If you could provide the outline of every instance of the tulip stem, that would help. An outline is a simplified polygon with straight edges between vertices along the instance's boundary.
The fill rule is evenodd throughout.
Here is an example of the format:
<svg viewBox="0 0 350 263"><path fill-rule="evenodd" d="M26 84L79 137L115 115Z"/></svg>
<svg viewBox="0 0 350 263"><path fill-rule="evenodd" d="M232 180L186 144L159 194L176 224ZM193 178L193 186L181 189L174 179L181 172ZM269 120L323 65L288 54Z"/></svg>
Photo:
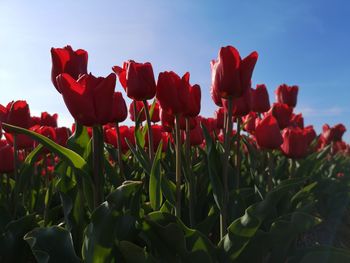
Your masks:
<svg viewBox="0 0 350 263"><path fill-rule="evenodd" d="M186 125L186 139L185 144L186 142L185 152L186 160L188 164L187 167L189 187L189 206L190 226L194 228L195 222L195 215L194 211L195 203L194 205L195 195L195 191L194 180L191 167L191 157L190 150L191 152L190 135L190 120L188 117L185 119Z"/></svg>
<svg viewBox="0 0 350 263"><path fill-rule="evenodd" d="M124 167L122 157L122 146L120 133L119 124L120 123L116 122L116 129L117 137L118 155L118 162L121 176L124 181L126 180L124 172Z"/></svg>
<svg viewBox="0 0 350 263"><path fill-rule="evenodd" d="M296 163L294 159L290 158L290 175L289 177L290 179L295 177L295 173Z"/></svg>
<svg viewBox="0 0 350 263"><path fill-rule="evenodd" d="M134 99L132 104L133 104L134 117L135 127L134 132L135 144L136 150L138 147L137 138L136 133L137 135L138 123L138 118L137 109L136 102Z"/></svg>
<svg viewBox="0 0 350 263"><path fill-rule="evenodd" d="M270 152L270 149L267 153L268 159L268 167L269 171L267 179L267 183L268 191L271 191L273 187L274 168L274 157L272 153L272 149Z"/></svg>
<svg viewBox="0 0 350 263"><path fill-rule="evenodd" d="M13 140L14 156L14 173L15 185L13 197L13 212L14 218L16 218L17 210L17 204L19 187L18 168L18 153L17 140L17 136L14 132L13 136Z"/></svg>
<svg viewBox="0 0 350 263"><path fill-rule="evenodd" d="M241 158L240 145L240 141L241 123L241 118L239 117L237 117L237 132L236 137L237 135L236 142L236 164L235 162L236 168L236 189L239 189L240 180L241 164Z"/></svg>
<svg viewBox="0 0 350 263"><path fill-rule="evenodd" d="M175 115L175 124L176 144L176 200L175 215L179 218L181 218L181 145L180 126L180 117L179 115Z"/></svg>
<svg viewBox="0 0 350 263"><path fill-rule="evenodd" d="M151 120L148 107L147 102L146 100L143 100L144 108L146 114L146 118L148 129L147 134L148 132L148 141L149 155L151 162L152 164L153 162L154 156L153 139L153 135L151 123Z"/></svg>
<svg viewBox="0 0 350 263"><path fill-rule="evenodd" d="M101 183L100 176L104 176L103 175L99 173L102 171L101 160L103 152L101 151L100 138L99 139L100 133L99 126L93 126L93 138L92 136L93 143L92 147L93 161L93 179L95 186L95 193L94 198L95 208L102 202L102 198Z"/></svg>
<svg viewBox="0 0 350 263"><path fill-rule="evenodd" d="M228 170L230 151L232 128L233 123L232 122L232 99L231 96L228 100L228 108L227 119L225 136L224 141L224 153L223 174L223 184L224 188L223 205L220 216L220 234L221 240L226 233L227 229L228 202L229 198L228 179Z"/></svg>

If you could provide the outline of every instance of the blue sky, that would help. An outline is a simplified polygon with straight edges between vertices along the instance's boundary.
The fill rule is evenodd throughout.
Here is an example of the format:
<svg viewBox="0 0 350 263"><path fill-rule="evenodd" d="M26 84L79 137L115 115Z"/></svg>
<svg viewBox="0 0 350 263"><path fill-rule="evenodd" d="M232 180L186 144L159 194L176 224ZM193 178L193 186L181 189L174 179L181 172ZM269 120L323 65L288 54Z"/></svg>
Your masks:
<svg viewBox="0 0 350 263"><path fill-rule="evenodd" d="M85 1L30 1L0 0L0 104L6 104L9 100L25 99L29 102L32 114L40 114L41 110L60 114L59 123L66 125L72 121L60 95L51 84L50 77L51 64L50 47L62 47L70 43L74 49L83 48L89 52L89 71L96 75L104 76L110 74L112 65L121 65L124 60L131 59L142 62L149 61L153 64L156 77L160 71L173 70L181 75L188 70L191 74L191 83L199 83L202 89L202 114L208 116L213 114L215 107L209 96L210 78L210 60L216 58L220 46L234 45L244 57L254 50L260 54L253 76L253 84L266 83L270 93L270 101L274 100L274 90L281 83L300 85L298 104L296 112L303 112L306 124L313 124L319 132L323 123L335 124L342 121L349 129L345 136L346 141L350 142L350 37L350 2L346 0L322 1L318 0L270 1L249 0L241 1L167 1L163 0L151 1ZM116 90L122 90L118 82Z"/></svg>

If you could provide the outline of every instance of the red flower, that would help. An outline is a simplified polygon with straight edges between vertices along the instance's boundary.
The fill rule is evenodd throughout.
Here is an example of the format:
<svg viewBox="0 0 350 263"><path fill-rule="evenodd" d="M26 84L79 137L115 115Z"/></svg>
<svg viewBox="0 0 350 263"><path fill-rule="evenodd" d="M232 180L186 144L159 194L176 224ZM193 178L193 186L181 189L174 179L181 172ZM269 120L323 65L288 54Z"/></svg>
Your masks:
<svg viewBox="0 0 350 263"><path fill-rule="evenodd" d="M306 127L303 130L304 134L306 138L307 144L310 145L316 137L317 135L312 125L310 125Z"/></svg>
<svg viewBox="0 0 350 263"><path fill-rule="evenodd" d="M191 117L193 118L189 118L189 125L190 130L194 129L196 127L197 123L197 121L195 117ZM186 120L182 115L180 118L180 129L182 130L186 130Z"/></svg>
<svg viewBox="0 0 350 263"><path fill-rule="evenodd" d="M70 130L68 128L64 127L57 127L55 128L56 138L56 143L57 143L63 146L66 146L68 138L69 138L70 134Z"/></svg>
<svg viewBox="0 0 350 263"><path fill-rule="evenodd" d="M134 134L134 127L122 126L119 127L119 128L121 139L121 148L124 153L128 151L130 149L129 148L126 142L126 138L132 145L135 145ZM117 137L116 130L115 128L111 128L106 130L105 135L106 142L113 145L115 147L117 147Z"/></svg>
<svg viewBox="0 0 350 263"><path fill-rule="evenodd" d="M215 90L213 84L210 89L211 97L214 102L218 107L222 107L223 106L222 103L220 94L217 93L217 90Z"/></svg>
<svg viewBox="0 0 350 263"><path fill-rule="evenodd" d="M145 121L146 120L146 116L144 108L144 105L142 101L136 101L134 100L129 106L129 111L130 119L133 121L135 121L134 110L134 103L136 103L136 112L137 116L141 122Z"/></svg>
<svg viewBox="0 0 350 263"><path fill-rule="evenodd" d="M305 135L304 130L298 127L289 127L287 128L286 128L282 131L283 143L281 146L282 151L287 157L292 158L302 158L306 156L308 151L308 139Z"/></svg>
<svg viewBox="0 0 350 263"><path fill-rule="evenodd" d="M29 127L31 127L37 125L41 125L41 117L33 116L31 116L31 119Z"/></svg>
<svg viewBox="0 0 350 263"><path fill-rule="evenodd" d="M152 116L151 119L152 122L155 123L160 121L160 107L158 102L155 102L155 103ZM152 105L149 105L149 110L150 110Z"/></svg>
<svg viewBox="0 0 350 263"><path fill-rule="evenodd" d="M292 114L290 120L290 122L291 126L298 127L302 129L304 128L304 120L302 115L301 113L299 114Z"/></svg>
<svg viewBox="0 0 350 263"><path fill-rule="evenodd" d="M108 123L111 119L114 89L115 88L116 78L112 73L105 78L101 77L96 77L90 74L81 76L76 82L70 75L63 73L57 77L57 82L66 105L71 114L77 121L77 122L86 126L101 125Z"/></svg>
<svg viewBox="0 0 350 263"><path fill-rule="evenodd" d="M17 148L20 149L32 149L34 144L34 142L30 137L23 134L16 134L16 138ZM13 135L9 133L5 133L5 137L8 142L12 147L13 145Z"/></svg>
<svg viewBox="0 0 350 263"><path fill-rule="evenodd" d="M250 88L250 84L253 70L257 61L258 56L257 52L253 52L242 60L239 53L235 48L231 46L221 48L218 55L218 59L211 62L212 82L213 92L217 94L222 98L236 97L240 97L244 94L246 90Z"/></svg>
<svg viewBox="0 0 350 263"><path fill-rule="evenodd" d="M182 80L184 84L188 91L188 98L189 100L186 106L186 111L184 114L185 117L195 117L200 113L201 105L201 91L200 86L196 84L192 86L190 85L189 80L190 76L189 72L186 72L182 78Z"/></svg>
<svg viewBox="0 0 350 263"><path fill-rule="evenodd" d="M29 128L31 123L31 120L29 106L26 101L22 101L18 100L20 101L13 101L9 103L6 107L6 110L2 109L2 117L1 121L5 122L12 125L21 127L25 128Z"/></svg>
<svg viewBox="0 0 350 263"><path fill-rule="evenodd" d="M127 107L124 99L121 92L115 92L113 95L113 100L112 115L111 122L116 122L120 123L126 120L127 116Z"/></svg>
<svg viewBox="0 0 350 263"><path fill-rule="evenodd" d="M251 110L255 112L261 113L266 112L270 109L270 105L269 96L266 86L263 84L258 84L255 90L253 89L251 89Z"/></svg>
<svg viewBox="0 0 350 263"><path fill-rule="evenodd" d="M333 141L334 142L343 140L342 139L342 137L346 130L345 126L342 124L338 124L331 128L328 124L324 124L326 125L323 125L323 131L321 136L325 143L326 144L328 144Z"/></svg>
<svg viewBox="0 0 350 263"><path fill-rule="evenodd" d="M130 60L123 63L123 68L116 66L112 68L114 72L118 75L119 79L129 98L139 101L152 99L156 93L156 85L154 77L153 69L151 63L148 62L144 63L138 63L134 61Z"/></svg>
<svg viewBox="0 0 350 263"><path fill-rule="evenodd" d="M223 129L224 127L224 123L225 119L224 117L225 113L224 115L225 110L222 106L221 108L217 108L214 114L215 120L216 118L217 128L219 129Z"/></svg>
<svg viewBox="0 0 350 263"><path fill-rule="evenodd" d="M187 109L187 105L189 101L189 93L187 88L186 88L184 80L180 78L177 74L171 71L169 72L166 71L159 74L157 86L157 92L156 97L159 102L162 109L173 115L182 114L186 113Z"/></svg>
<svg viewBox="0 0 350 263"><path fill-rule="evenodd" d="M243 129L251 134L253 134L255 131L255 125L257 117L257 115L254 111L251 112L245 116L244 116L242 120L243 120Z"/></svg>
<svg viewBox="0 0 350 263"><path fill-rule="evenodd" d="M250 96L250 89L247 89L243 95L244 96L242 96L238 98L233 98L232 101L232 115L235 117L240 117L244 116L250 112L251 97ZM222 99L223 105L226 112L228 112L228 100L224 99Z"/></svg>
<svg viewBox="0 0 350 263"><path fill-rule="evenodd" d="M257 120L256 126L255 129L255 135L257 143L261 148L272 149L278 149L283 142L283 139L276 119L272 115L268 114L261 120Z"/></svg>
<svg viewBox="0 0 350 263"><path fill-rule="evenodd" d="M5 141L7 140L0 140L0 161L1 159L0 166L0 174L3 173L9 173L13 172L14 168L14 151L12 147Z"/></svg>
<svg viewBox="0 0 350 263"><path fill-rule="evenodd" d="M54 113L56 114L50 115L50 114L46 112L42 112L41 114L40 125L42 126L46 126L57 127L57 124L58 114Z"/></svg>
<svg viewBox="0 0 350 263"><path fill-rule="evenodd" d="M51 78L52 82L57 90L61 93L60 89L57 82L57 76L63 73L68 73L73 79L77 80L81 74L87 74L88 53L85 50L79 49L75 51L69 45L63 48L51 48L52 68L51 74Z"/></svg>
<svg viewBox="0 0 350 263"><path fill-rule="evenodd" d="M289 106L294 108L296 106L297 102L298 88L299 90L298 86L294 85L295 86L289 86L285 84L283 84L279 86L275 92L277 102L286 104Z"/></svg>
<svg viewBox="0 0 350 263"><path fill-rule="evenodd" d="M162 126L165 131L171 132L174 127L175 117L173 115L169 114L161 108L160 111L160 118Z"/></svg>
<svg viewBox="0 0 350 263"><path fill-rule="evenodd" d="M286 104L280 103L274 103L272 107L269 112L271 114L275 117L278 122L279 126L281 130L285 128L290 125L290 120L293 110L294 109L290 107Z"/></svg>
<svg viewBox="0 0 350 263"><path fill-rule="evenodd" d="M161 142L162 138L162 134L164 131L163 127L160 125L152 125L151 128L152 128L153 138L153 145L154 149L157 149L160 142ZM145 137L146 144L147 148L149 143L148 140L148 136Z"/></svg>
<svg viewBox="0 0 350 263"><path fill-rule="evenodd" d="M204 138L202 130L199 124L198 122L194 129L193 128L190 132L190 143L192 146L201 145L203 142Z"/></svg>

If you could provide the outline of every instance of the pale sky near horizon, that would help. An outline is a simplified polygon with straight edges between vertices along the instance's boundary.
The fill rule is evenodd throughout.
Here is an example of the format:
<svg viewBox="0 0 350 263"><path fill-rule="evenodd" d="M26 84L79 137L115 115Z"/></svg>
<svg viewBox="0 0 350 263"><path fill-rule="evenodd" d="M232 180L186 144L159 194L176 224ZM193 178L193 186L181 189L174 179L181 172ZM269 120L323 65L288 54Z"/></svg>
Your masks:
<svg viewBox="0 0 350 263"><path fill-rule="evenodd" d="M313 124L319 132L324 122L332 125L343 122L349 130L343 138L350 143L350 2L345 0L322 1L318 0L271 1L267 0L225 1L163 1L159 0L139 1L81 1L46 1L42 0L32 1L0 0L0 104L7 104L10 100L24 99L28 101L33 115L37 115L44 111L59 114L59 124L68 125L72 120L59 93L55 89L50 81L51 62L50 47L62 47L69 44L75 49L81 48L87 50L89 54L88 70L96 75L105 76L109 74L113 65L122 65L123 60L132 59L141 62L148 61L152 63L156 77L160 71L172 70L182 75L188 70L191 74L191 84L199 83L202 89L202 116L212 116L216 107L210 97L210 60L216 58L220 46L234 45L244 57L254 50L260 54L252 79L254 86L259 83L265 83L269 89L270 101L274 101L274 91L278 85L283 83L299 85L300 89L296 113L303 112L306 125ZM116 90L122 91L121 85L117 82Z"/></svg>

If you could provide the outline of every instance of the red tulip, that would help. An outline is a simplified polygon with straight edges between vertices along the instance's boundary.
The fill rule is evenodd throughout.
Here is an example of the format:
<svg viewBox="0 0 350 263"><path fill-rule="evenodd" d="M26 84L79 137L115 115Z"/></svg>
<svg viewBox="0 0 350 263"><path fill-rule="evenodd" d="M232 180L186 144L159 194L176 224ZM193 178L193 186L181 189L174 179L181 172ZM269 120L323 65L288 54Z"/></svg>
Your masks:
<svg viewBox="0 0 350 263"><path fill-rule="evenodd" d="M257 61L258 56L257 52L253 52L242 60L239 53L235 48L231 46L221 48L218 55L218 59L211 62L212 80L212 85L214 92L222 98L236 97L240 97L244 94L246 90L250 88L250 84L253 70Z"/></svg>
<svg viewBox="0 0 350 263"><path fill-rule="evenodd" d="M290 120L290 122L291 126L298 127L302 129L304 128L304 120L301 113L299 114L292 114Z"/></svg>
<svg viewBox="0 0 350 263"><path fill-rule="evenodd" d="M277 102L286 104L290 107L295 107L297 103L298 88L299 87L295 85L293 86L289 86L285 84L283 84L279 86L275 92Z"/></svg>
<svg viewBox="0 0 350 263"><path fill-rule="evenodd" d="M162 134L164 131L163 127L160 125L152 125L151 128L152 128L153 138L153 145L154 149L157 149L160 142L161 142L162 138ZM146 144L147 148L149 143L148 140L148 136L145 137Z"/></svg>
<svg viewBox="0 0 350 263"><path fill-rule="evenodd" d="M258 84L255 90L253 89L251 89L251 110L255 112L261 113L266 112L270 109L270 105L269 96L266 86L263 84Z"/></svg>
<svg viewBox="0 0 350 263"><path fill-rule="evenodd" d="M68 128L64 127L57 127L55 128L56 138L56 143L57 143L63 146L66 146L68 139L70 135L70 130Z"/></svg>
<svg viewBox="0 0 350 263"><path fill-rule="evenodd" d="M130 60L123 63L123 68L116 66L112 68L114 72L118 75L120 81L126 92L128 97L134 100L140 101L152 99L156 93L156 85L154 77L153 69L151 63L148 62L144 63L138 63L134 61Z"/></svg>
<svg viewBox="0 0 350 263"><path fill-rule="evenodd" d="M14 168L14 151L12 147L5 141L7 140L0 140L0 161L1 159L0 166L0 173L9 173L13 172Z"/></svg>
<svg viewBox="0 0 350 263"><path fill-rule="evenodd" d="M342 124L338 124L331 128L328 124L324 124L326 125L323 125L323 131L321 136L326 144L328 144L333 141L333 142L342 140L342 137L346 130L345 126Z"/></svg>
<svg viewBox="0 0 350 263"><path fill-rule="evenodd" d="M257 143L261 148L270 149L278 149L283 142L283 139L276 119L272 115L268 114L261 120L257 119L257 121L255 129L255 136Z"/></svg>
<svg viewBox="0 0 350 263"><path fill-rule="evenodd" d="M22 101L18 100L20 101L13 101L7 104L6 110L2 109L2 117L1 121L5 122L12 125L21 127L25 128L29 128L31 123L31 120L29 106L26 101Z"/></svg>
<svg viewBox="0 0 350 263"><path fill-rule="evenodd" d="M304 132L301 128L297 127L290 127L286 128L282 131L283 143L281 146L282 151L287 157L292 158L302 158L306 156L308 151L308 147L307 138Z"/></svg>
<svg viewBox="0 0 350 263"><path fill-rule="evenodd" d="M145 121L146 120L146 116L144 108L144 105L142 101L136 101L134 100L129 106L129 111L130 119L133 121L135 121L134 110L134 103L136 103L136 112L137 116L141 122Z"/></svg>
<svg viewBox="0 0 350 263"><path fill-rule="evenodd" d="M50 115L50 114L46 112L42 112L41 114L40 125L42 126L46 126L57 127L57 124L58 114L54 113L56 114Z"/></svg>
<svg viewBox="0 0 350 263"><path fill-rule="evenodd" d="M23 134L16 134L16 140L17 148L20 149L32 149L34 145L34 141L28 136ZM10 133L6 133L4 134L6 139L11 146L13 146L13 135Z"/></svg>
<svg viewBox="0 0 350 263"><path fill-rule="evenodd" d="M243 129L251 134L253 134L255 131L255 125L257 117L257 115L254 111L251 112L245 116L244 116L242 120L243 120Z"/></svg>
<svg viewBox="0 0 350 263"><path fill-rule="evenodd" d="M114 90L116 81L116 77L112 73L105 78L101 77L96 77L90 74L81 76L76 82L70 75L63 73L57 77L57 82L66 105L68 109L77 122L86 126L103 125L110 122L112 113L113 99Z"/></svg>
<svg viewBox="0 0 350 263"><path fill-rule="evenodd" d="M124 153L128 151L130 149L129 148L126 142L126 138L132 145L135 145L134 134L133 135L134 130L133 127L124 126L120 126L119 128L121 139L121 149ZM117 135L115 127L109 129L107 129L105 133L105 138L106 142L116 147L118 146L117 139Z"/></svg>
<svg viewBox="0 0 350 263"><path fill-rule="evenodd" d="M31 116L31 119L29 127L31 127L37 125L41 125L41 117L33 116Z"/></svg>
<svg viewBox="0 0 350 263"><path fill-rule="evenodd" d="M224 115L225 110L222 106L221 108L217 108L214 114L214 118L216 119L217 127L219 129L223 129L224 127L225 115L224 117L225 113Z"/></svg>
<svg viewBox="0 0 350 263"><path fill-rule="evenodd" d="M308 126L303 129L304 134L306 138L307 144L310 145L316 137L317 135L312 125Z"/></svg>
<svg viewBox="0 0 350 263"><path fill-rule="evenodd" d="M203 142L204 138L202 130L199 124L198 122L194 129L193 128L190 132L190 143L192 146L201 145Z"/></svg>
<svg viewBox="0 0 350 263"><path fill-rule="evenodd" d="M127 107L124 99L121 93L122 92L115 92L113 95L113 100L112 115L111 122L116 122L120 123L126 120L127 116Z"/></svg>
<svg viewBox="0 0 350 263"><path fill-rule="evenodd" d="M152 116L151 118L151 122L155 123L160 121L160 107L158 102L155 102L155 103ZM149 105L149 110L151 109L152 105Z"/></svg>
<svg viewBox="0 0 350 263"><path fill-rule="evenodd" d="M184 116L187 117L195 117L199 114L201 107L201 91L200 86L196 84L192 86L189 82L190 75L187 71L182 78L182 80L184 84L188 91L188 98L189 100L186 106L186 112L184 112Z"/></svg>
<svg viewBox="0 0 350 263"><path fill-rule="evenodd" d="M160 109L160 117L161 123L163 127L164 130L168 132L171 132L174 127L175 117L173 115L169 114L165 111L162 109Z"/></svg>
<svg viewBox="0 0 350 263"><path fill-rule="evenodd" d="M290 125L290 120L293 110L294 109L290 107L286 104L280 103L274 103L269 112L271 114L275 117L278 122L279 126L281 130L285 128Z"/></svg>
<svg viewBox="0 0 350 263"><path fill-rule="evenodd" d="M51 78L52 82L57 90L61 93L60 89L57 82L57 76L63 73L69 74L73 79L77 80L81 74L87 74L88 53L84 50L80 49L74 51L71 46L67 46L63 48L51 48L52 65Z"/></svg>
<svg viewBox="0 0 350 263"><path fill-rule="evenodd" d="M197 121L195 117L191 117L193 118L189 118L189 124L190 128L189 126L190 130L191 130L195 128L197 124ZM186 130L186 119L184 117L180 117L180 129L182 130Z"/></svg>
<svg viewBox="0 0 350 263"><path fill-rule="evenodd" d="M189 101L189 94L188 90L184 84L184 81L175 73L171 71L169 72L166 71L159 74L157 86L157 90L156 97L160 104L161 108L169 114L173 115L184 114L187 110L187 105Z"/></svg>
<svg viewBox="0 0 350 263"><path fill-rule="evenodd" d="M250 106L251 102L250 93L250 89L247 89L243 95L242 97L232 99L232 115L235 117L240 117L244 116L250 112ZM223 106L226 112L228 112L228 100L222 98Z"/></svg>
<svg viewBox="0 0 350 263"><path fill-rule="evenodd" d="M220 94L217 93L217 90L214 89L213 84L210 89L211 97L214 102L218 107L222 107L223 106L222 103Z"/></svg>

